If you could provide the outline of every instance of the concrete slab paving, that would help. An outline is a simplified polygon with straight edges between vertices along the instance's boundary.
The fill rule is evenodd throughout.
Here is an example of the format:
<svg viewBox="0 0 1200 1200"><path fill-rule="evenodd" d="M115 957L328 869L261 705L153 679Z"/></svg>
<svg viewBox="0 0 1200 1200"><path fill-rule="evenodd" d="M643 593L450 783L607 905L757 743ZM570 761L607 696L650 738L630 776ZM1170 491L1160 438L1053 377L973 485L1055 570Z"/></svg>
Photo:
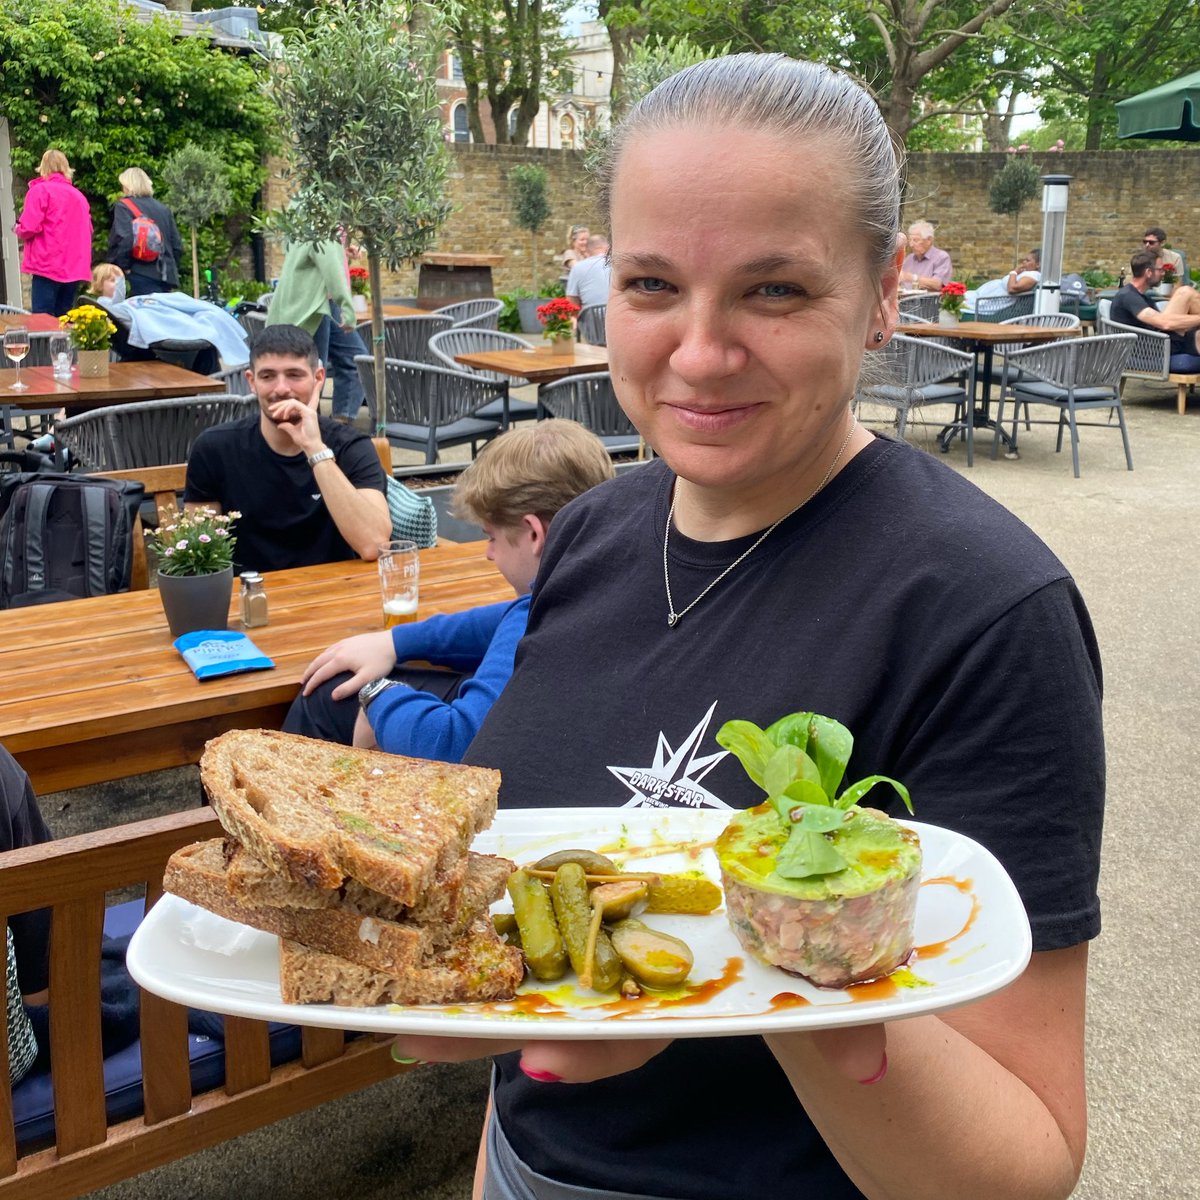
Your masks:
<svg viewBox="0 0 1200 1200"><path fill-rule="evenodd" d="M1101 885L1105 930L1092 947L1087 1048L1092 1139L1077 1200L1199 1200L1200 1026L1190 965L1195 956L1200 830L1200 743L1192 727L1200 710L1200 659L1194 617L1200 592L1200 399L1181 418L1166 387L1134 383L1126 395L1135 471L1126 471L1116 427L1082 430L1082 479L1072 478L1069 453L1054 454L1054 431L1046 426L1022 434L1022 458L990 460L984 440L970 471L959 443L942 459L1028 522L1072 570L1089 605L1104 655L1109 784ZM260 1197L324 1200L466 1200L487 1079L481 1066L427 1068L93 1195L103 1200L228 1197L242 1190ZM59 834L196 802L194 770L182 769L141 780L45 798L48 817ZM936 454L932 429L915 429L911 439Z"/></svg>

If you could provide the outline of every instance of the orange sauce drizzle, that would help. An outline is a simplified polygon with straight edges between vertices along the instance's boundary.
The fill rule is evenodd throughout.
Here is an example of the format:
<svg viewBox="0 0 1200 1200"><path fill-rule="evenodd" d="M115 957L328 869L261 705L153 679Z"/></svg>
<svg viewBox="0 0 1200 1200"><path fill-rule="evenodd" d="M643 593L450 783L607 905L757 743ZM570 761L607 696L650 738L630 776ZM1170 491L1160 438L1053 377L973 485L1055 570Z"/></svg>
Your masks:
<svg viewBox="0 0 1200 1200"><path fill-rule="evenodd" d="M810 1006L812 1002L804 997L794 993L784 992L772 997L769 1006L770 1011L774 1012L794 1008Z"/></svg>
<svg viewBox="0 0 1200 1200"><path fill-rule="evenodd" d="M945 953L951 944L969 931L975 923L981 908L978 896L973 893L973 881L946 876L923 880L921 886L938 885L952 886L962 894L970 895L972 902L970 914L962 928L956 933L941 941L920 946L913 948L917 958L931 958Z"/></svg>

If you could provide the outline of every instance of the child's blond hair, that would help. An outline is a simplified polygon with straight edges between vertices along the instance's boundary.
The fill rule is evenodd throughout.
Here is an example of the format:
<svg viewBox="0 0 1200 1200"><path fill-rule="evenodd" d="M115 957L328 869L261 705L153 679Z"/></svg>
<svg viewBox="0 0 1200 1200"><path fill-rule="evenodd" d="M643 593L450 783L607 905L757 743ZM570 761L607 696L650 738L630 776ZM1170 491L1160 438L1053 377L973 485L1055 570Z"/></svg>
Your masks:
<svg viewBox="0 0 1200 1200"><path fill-rule="evenodd" d="M613 466L602 441L575 421L550 418L511 429L490 442L460 476L452 499L451 512L458 518L503 529L517 527L525 515L534 514L548 524L563 506L590 488L613 477Z"/></svg>
<svg viewBox="0 0 1200 1200"><path fill-rule="evenodd" d="M103 295L104 284L110 279L115 280L124 277L124 273L120 267L112 263L104 262L94 266L92 273L89 291L91 295L99 297Z"/></svg>

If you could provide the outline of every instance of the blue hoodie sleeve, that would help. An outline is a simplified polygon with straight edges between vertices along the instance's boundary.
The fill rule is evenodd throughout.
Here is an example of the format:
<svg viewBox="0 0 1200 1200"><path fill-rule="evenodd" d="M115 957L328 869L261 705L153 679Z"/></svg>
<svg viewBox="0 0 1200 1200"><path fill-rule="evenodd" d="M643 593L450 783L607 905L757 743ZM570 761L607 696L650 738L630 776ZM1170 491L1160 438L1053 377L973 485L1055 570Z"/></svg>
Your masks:
<svg viewBox="0 0 1200 1200"><path fill-rule="evenodd" d="M461 672L475 672L482 663L501 624L520 600L477 607L460 613L438 615L410 624L393 627L393 643L397 663L415 660L423 660ZM524 597L525 609L528 610L528 598Z"/></svg>
<svg viewBox="0 0 1200 1200"><path fill-rule="evenodd" d="M460 760L512 673L517 645L526 630L530 599L527 594L511 603L487 606L459 615L463 621L439 616L414 625L397 627L394 631L398 662L417 657L461 670L474 670L474 674L463 684L454 700L447 703L428 693L400 687L387 689L370 705L369 716L379 749L389 752L452 762ZM457 624L463 640L453 647L437 644L444 634L447 638ZM414 649L418 632L427 636L436 621L435 637L420 636L420 649ZM480 640L490 627L491 635L480 653Z"/></svg>

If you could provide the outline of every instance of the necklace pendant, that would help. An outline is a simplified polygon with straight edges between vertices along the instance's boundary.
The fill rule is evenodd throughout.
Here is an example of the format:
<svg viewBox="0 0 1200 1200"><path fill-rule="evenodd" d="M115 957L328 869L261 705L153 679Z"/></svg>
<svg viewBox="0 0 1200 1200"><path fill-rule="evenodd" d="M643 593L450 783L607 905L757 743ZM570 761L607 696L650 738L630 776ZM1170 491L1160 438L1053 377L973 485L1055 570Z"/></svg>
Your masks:
<svg viewBox="0 0 1200 1200"><path fill-rule="evenodd" d="M667 623L668 627L674 627L677 623L679 619L678 615L673 611L669 611L667 618Z"/></svg>

